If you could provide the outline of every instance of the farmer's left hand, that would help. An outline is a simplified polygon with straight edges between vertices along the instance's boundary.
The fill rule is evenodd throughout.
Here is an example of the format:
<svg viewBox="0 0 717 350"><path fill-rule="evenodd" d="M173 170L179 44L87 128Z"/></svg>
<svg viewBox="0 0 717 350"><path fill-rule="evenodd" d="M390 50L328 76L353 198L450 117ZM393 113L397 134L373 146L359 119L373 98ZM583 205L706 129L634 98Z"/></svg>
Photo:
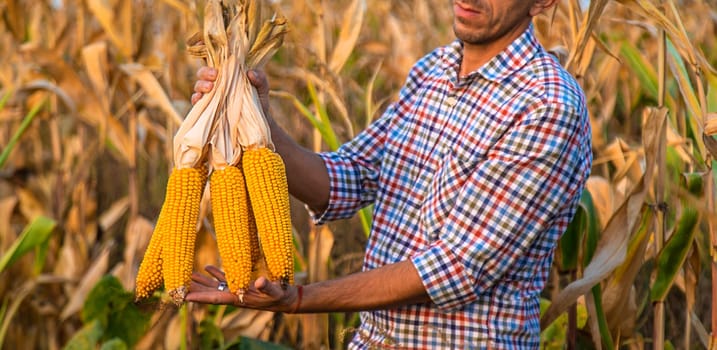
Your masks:
<svg viewBox="0 0 717 350"><path fill-rule="evenodd" d="M225 274L215 266L208 266L204 269L214 278L195 272L192 276L192 282L190 286L190 291L187 295L185 300L191 302L200 302L198 303L233 305L239 307L287 313L293 312L296 308L298 301L298 291L296 287L290 286L286 289L282 287L280 283L269 281L266 277L261 277L252 283L244 294L242 300L235 294L230 292L228 288L219 289L220 283L225 283Z"/></svg>

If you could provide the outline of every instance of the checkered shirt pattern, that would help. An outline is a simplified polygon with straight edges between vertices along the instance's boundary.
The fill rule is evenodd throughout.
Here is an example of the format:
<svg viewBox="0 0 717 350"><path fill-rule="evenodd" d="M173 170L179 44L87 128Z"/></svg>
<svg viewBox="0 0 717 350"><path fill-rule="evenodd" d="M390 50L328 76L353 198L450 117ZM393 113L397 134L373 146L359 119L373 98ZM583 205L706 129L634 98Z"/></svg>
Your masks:
<svg viewBox="0 0 717 350"><path fill-rule="evenodd" d="M481 68L464 77L458 77L463 47L459 39L424 56L412 69L397 101L375 122L336 152L321 154L330 175L330 200L326 212L312 214L316 223L351 217L362 207L374 203L372 227L363 267L367 270L410 259L420 275L432 302L360 314L362 323L349 347L354 348L396 348L425 349L448 348L537 349L539 345L539 297L548 276L556 243L573 216L590 170L592 159L589 119L584 94L576 82L537 41L532 24L519 38Z"/></svg>

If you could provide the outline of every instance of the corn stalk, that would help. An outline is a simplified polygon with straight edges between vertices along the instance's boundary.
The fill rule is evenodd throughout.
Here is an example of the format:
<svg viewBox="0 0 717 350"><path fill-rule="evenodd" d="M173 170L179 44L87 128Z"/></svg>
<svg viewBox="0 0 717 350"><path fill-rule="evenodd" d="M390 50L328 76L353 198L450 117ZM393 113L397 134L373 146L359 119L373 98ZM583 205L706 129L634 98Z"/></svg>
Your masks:
<svg viewBox="0 0 717 350"><path fill-rule="evenodd" d="M654 198L652 208L654 212L654 224L655 232L654 243L656 252L662 252L667 226L666 220L667 204L665 201L665 173L666 169L665 158L665 149L658 150L657 165L656 163L657 171L654 190ZM658 99L658 107L662 109L665 105L666 91L666 34L664 28L660 27L658 30ZM664 314L664 299L654 302L653 309L653 349L664 349L664 323L665 319ZM659 137L663 138L666 136L662 135Z"/></svg>

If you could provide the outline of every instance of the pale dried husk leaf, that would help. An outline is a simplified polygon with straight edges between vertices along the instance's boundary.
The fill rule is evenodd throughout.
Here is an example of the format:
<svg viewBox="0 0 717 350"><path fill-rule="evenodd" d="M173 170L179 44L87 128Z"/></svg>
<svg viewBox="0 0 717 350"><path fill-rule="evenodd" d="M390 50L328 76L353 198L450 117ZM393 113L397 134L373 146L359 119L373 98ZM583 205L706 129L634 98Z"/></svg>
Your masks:
<svg viewBox="0 0 717 350"><path fill-rule="evenodd" d="M190 112L174 138L175 166L179 168L197 166L207 158L214 169L221 169L229 165L236 165L240 162L242 149L266 147L274 149L268 124L262 110L257 91L246 76L249 70L262 67L282 44L287 28L286 18L275 15L270 19L262 21L265 10L260 2L253 1L223 2L212 0L206 6L203 33L194 33L187 41L189 55L206 59L209 66L217 67L218 75L213 91L203 96Z"/></svg>

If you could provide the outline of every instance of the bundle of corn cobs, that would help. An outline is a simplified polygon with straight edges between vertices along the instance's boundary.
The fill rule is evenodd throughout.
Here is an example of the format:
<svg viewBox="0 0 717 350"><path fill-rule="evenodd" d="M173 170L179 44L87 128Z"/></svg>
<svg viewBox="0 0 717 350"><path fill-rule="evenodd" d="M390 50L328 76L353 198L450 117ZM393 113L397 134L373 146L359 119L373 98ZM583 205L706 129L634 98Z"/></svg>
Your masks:
<svg viewBox="0 0 717 350"><path fill-rule="evenodd" d="M266 20L261 19L267 11L260 0L207 0L202 32L194 34L188 41L190 54L204 58L209 66L215 67L219 73L213 90L202 97L190 110L174 138L174 166L167 185L165 201L136 279L136 299L151 296L163 284L174 303L181 304L187 294L194 263L194 250L200 202L208 176L215 232L220 255L230 291L242 297L252 278L253 269L265 262L270 280L293 284L293 252L288 189L284 165L271 140L269 127L263 113L256 91L247 78L248 70L262 66L281 44L287 28L285 18L274 16Z"/></svg>

